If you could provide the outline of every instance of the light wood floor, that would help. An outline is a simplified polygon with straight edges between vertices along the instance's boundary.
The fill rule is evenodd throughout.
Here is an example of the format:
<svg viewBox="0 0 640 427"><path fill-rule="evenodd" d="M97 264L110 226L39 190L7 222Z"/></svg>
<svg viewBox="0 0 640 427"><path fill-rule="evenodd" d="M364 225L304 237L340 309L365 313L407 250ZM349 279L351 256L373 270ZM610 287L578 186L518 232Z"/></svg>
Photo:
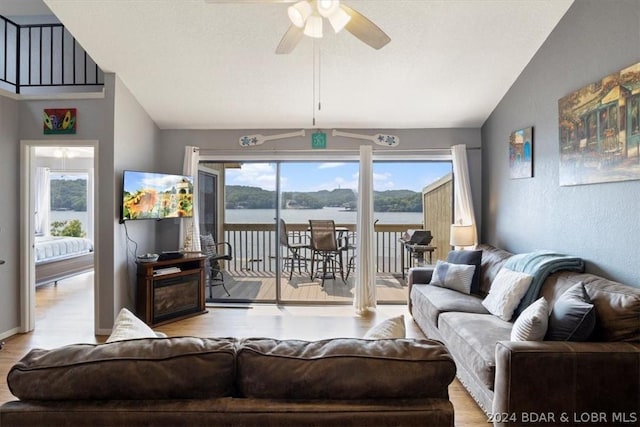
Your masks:
<svg viewBox="0 0 640 427"><path fill-rule="evenodd" d="M381 305L369 316L357 316L350 305L332 306L317 306L256 304L250 305L216 305L210 306L206 314L171 323L157 328L170 336L192 335L207 337L223 336L250 337L262 336L283 339L294 338L308 340L314 340L335 337L360 337L372 326L387 318L404 314L407 331L407 336L413 338L425 337L410 316L405 305ZM68 344L82 342L90 343L103 342L107 337L93 335L93 274L89 273L59 282L58 286L49 285L37 289L37 314L36 329L28 334L19 334L5 340L4 349L0 351L0 403L14 399L7 387L6 376L10 367L32 348L52 348ZM474 427L487 426L486 416L456 379L449 388L450 398L454 405L456 426Z"/></svg>

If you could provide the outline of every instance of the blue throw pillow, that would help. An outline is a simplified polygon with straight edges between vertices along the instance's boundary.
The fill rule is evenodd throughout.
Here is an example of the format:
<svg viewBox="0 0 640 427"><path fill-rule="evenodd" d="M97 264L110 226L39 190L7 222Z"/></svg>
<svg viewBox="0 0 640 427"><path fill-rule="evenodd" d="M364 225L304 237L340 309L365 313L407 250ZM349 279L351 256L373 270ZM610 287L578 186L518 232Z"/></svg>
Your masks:
<svg viewBox="0 0 640 427"><path fill-rule="evenodd" d="M565 291L555 302L549 318L547 333L545 339L559 341L586 341L594 330L596 321L596 317L595 308L590 299L582 282L579 282Z"/></svg>
<svg viewBox="0 0 640 427"><path fill-rule="evenodd" d="M450 251L447 257L447 262L454 264L459 264L474 265L475 269L471 284L471 288L470 290L471 294L480 294L480 267L482 256L482 249L478 250L456 250Z"/></svg>

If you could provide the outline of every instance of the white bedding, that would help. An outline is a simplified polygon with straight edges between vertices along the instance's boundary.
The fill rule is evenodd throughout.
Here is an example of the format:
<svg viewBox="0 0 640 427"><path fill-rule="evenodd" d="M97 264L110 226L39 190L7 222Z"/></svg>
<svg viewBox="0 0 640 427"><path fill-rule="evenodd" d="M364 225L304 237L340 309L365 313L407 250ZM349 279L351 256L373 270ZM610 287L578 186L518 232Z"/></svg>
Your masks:
<svg viewBox="0 0 640 427"><path fill-rule="evenodd" d="M93 251L93 244L90 240L85 238L58 236L35 236L35 259L36 263L57 260L91 252Z"/></svg>

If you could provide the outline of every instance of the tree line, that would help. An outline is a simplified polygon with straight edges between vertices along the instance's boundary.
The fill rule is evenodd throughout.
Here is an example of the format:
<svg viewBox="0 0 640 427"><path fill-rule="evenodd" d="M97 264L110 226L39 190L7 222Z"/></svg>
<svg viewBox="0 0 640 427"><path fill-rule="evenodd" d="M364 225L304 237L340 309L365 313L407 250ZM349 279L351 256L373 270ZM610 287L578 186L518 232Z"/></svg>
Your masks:
<svg viewBox="0 0 640 427"><path fill-rule="evenodd" d="M50 182L50 206L51 210L62 210L83 211L87 211L87 179L81 179L67 180L59 179L52 179Z"/></svg>
<svg viewBox="0 0 640 427"><path fill-rule="evenodd" d="M282 192L282 208L320 209L326 207L341 207L353 209L357 206L357 196L355 192L349 189L336 189L311 192ZM225 187L226 209L275 209L277 200L275 191L265 190L258 187L230 185ZM421 193L408 190L387 190L385 191L374 191L374 211L379 212L422 212L422 200Z"/></svg>

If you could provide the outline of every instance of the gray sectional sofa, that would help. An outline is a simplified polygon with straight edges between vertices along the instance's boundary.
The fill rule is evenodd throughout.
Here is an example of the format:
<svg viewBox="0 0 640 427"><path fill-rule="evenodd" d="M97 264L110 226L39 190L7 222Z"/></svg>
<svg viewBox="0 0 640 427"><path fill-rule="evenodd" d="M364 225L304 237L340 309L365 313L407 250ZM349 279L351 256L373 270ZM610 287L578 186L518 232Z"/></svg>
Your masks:
<svg viewBox="0 0 640 427"><path fill-rule="evenodd" d="M551 273L544 281L538 296L544 296L551 307L568 288L582 281L594 306L596 317L595 328L586 342L560 341L511 341L513 321L506 321L489 313L482 303L499 271L514 254L488 245L479 245L482 252L480 268L480 287L476 294L467 294L430 284L433 267L411 268L408 278L410 288L409 307L414 319L426 336L444 342L457 364L457 376L495 425L640 425L640 289L620 284L592 274L562 271Z"/></svg>
<svg viewBox="0 0 640 427"><path fill-rule="evenodd" d="M11 368L7 380L10 390L19 399L0 406L0 423L2 427L25 426L281 426L454 426L453 406L448 397L448 386L455 378L455 364L445 348L439 343L431 340L393 339L372 340L349 338L340 338L311 342L295 340L175 337L126 340L103 344L76 344L49 350L34 349Z"/></svg>

